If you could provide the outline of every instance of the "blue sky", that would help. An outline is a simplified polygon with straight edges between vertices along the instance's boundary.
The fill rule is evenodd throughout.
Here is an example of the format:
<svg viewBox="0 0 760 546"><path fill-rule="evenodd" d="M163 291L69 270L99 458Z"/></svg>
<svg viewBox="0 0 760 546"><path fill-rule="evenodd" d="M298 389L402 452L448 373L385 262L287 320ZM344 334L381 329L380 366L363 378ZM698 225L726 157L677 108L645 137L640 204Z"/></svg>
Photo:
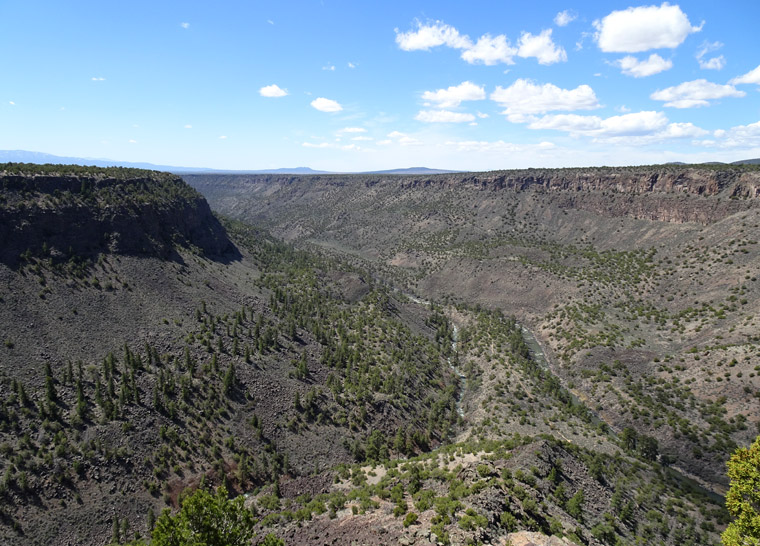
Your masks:
<svg viewBox="0 0 760 546"><path fill-rule="evenodd" d="M603 2L430 2L360 1L114 2L0 1L0 149L21 149L62 155L226 169L259 169L302 166L335 171L356 171L417 166L464 170L740 160L760 156L760 1L655 3Z"/></svg>

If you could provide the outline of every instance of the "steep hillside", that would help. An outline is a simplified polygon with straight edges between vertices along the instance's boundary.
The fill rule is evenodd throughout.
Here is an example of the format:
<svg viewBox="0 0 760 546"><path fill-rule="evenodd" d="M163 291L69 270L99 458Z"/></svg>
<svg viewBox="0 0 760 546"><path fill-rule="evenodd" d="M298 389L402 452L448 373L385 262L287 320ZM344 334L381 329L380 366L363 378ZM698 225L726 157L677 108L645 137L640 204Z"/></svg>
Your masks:
<svg viewBox="0 0 760 546"><path fill-rule="evenodd" d="M145 536L163 506L174 506L186 486L225 484L237 494L267 485L322 490L333 476L321 472L340 463L422 452L437 446L453 433L459 382L447 362L446 318L438 311L395 296L360 270L341 262L296 251L256 229L238 223L220 224L199 194L172 175L143 171L52 166L4 165L0 167L0 223L4 242L0 264L0 474L0 540L4 544L101 544ZM404 443L394 448L390 440L403 423Z"/></svg>
<svg viewBox="0 0 760 546"><path fill-rule="evenodd" d="M725 487L725 461L736 445L748 445L760 429L760 370L758 366L760 306L760 251L760 170L755 166L673 166L513 171L425 176L272 176L250 177L187 176L185 180L206 195L214 209L263 226L282 239L344 257L411 292L441 302L459 302L496 309L514 315L532 331L553 372L618 435L626 429L656 440L658 458L721 492Z"/></svg>

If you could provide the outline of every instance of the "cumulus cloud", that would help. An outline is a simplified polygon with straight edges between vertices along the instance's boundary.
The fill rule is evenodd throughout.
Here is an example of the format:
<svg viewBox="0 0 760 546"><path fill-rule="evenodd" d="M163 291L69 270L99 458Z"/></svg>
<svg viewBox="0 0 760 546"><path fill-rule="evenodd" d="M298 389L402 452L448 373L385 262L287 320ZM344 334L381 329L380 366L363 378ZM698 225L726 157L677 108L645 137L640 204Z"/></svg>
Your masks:
<svg viewBox="0 0 760 546"><path fill-rule="evenodd" d="M362 133L367 132L367 129L360 127L346 127L342 129L338 132L345 133Z"/></svg>
<svg viewBox="0 0 760 546"><path fill-rule="evenodd" d="M651 54L647 60L639 60L633 56L627 56L612 63L620 68L623 74L637 78L650 76L672 68L673 64L671 60L665 60L657 54Z"/></svg>
<svg viewBox="0 0 760 546"><path fill-rule="evenodd" d="M725 131L716 131L715 134L717 141L712 142L722 148L752 148L760 146L760 121L750 124L737 126Z"/></svg>
<svg viewBox="0 0 760 546"><path fill-rule="evenodd" d="M441 89L434 91L425 91L422 96L423 100L435 103L441 108L450 108L459 106L464 101L482 100L486 98L486 94L484 88L469 81L465 81L456 86L451 86L446 89Z"/></svg>
<svg viewBox="0 0 760 546"><path fill-rule="evenodd" d="M738 90L732 85L724 85L713 83L703 79L691 81L682 83L677 86L670 87L654 92L649 97L654 100L665 101L665 106L677 108L687 108L707 106L711 103L708 101L727 97L744 97L746 93Z"/></svg>
<svg viewBox="0 0 760 546"><path fill-rule="evenodd" d="M356 64L352 62L348 62L347 64L348 68L352 69L356 68L357 65Z"/></svg>
<svg viewBox="0 0 760 546"><path fill-rule="evenodd" d="M603 137L632 136L647 135L663 129L668 125L668 119L663 113L654 111L643 111L604 118L597 116L586 116L574 114L547 115L532 122L527 126L532 129L550 129L563 131L576 135Z"/></svg>
<svg viewBox="0 0 760 546"><path fill-rule="evenodd" d="M426 25L416 20L416 31L400 32L396 28L396 42L401 49L406 51L423 50L429 50L434 47L445 45L449 47L458 49L471 47L471 40L465 35L460 35L455 28L440 21L436 21Z"/></svg>
<svg viewBox="0 0 760 546"><path fill-rule="evenodd" d="M9 104L13 106L15 106L16 103L13 101L9 101Z"/></svg>
<svg viewBox="0 0 760 546"><path fill-rule="evenodd" d="M700 31L703 26L696 27L691 25L688 18L678 5L672 5L665 2L659 6L650 6L630 7L625 10L612 12L600 20L594 22L597 32L595 36L599 48L604 52L633 53L662 48L675 48L681 44L689 34Z"/></svg>
<svg viewBox="0 0 760 546"><path fill-rule="evenodd" d="M721 48L723 44L719 42L715 42L711 43L706 41L701 45L696 54L696 58L701 69L706 69L721 70L725 65L725 57L721 55L707 59L705 58L708 53L715 51Z"/></svg>
<svg viewBox="0 0 760 546"><path fill-rule="evenodd" d="M559 62L567 61L567 55L564 48L556 46L551 37L552 33L552 29L546 29L536 36L528 32L523 32L518 43L518 56L525 58L534 57L538 60L539 64L547 65Z"/></svg>
<svg viewBox="0 0 760 546"><path fill-rule="evenodd" d="M536 57L541 64L550 64L567 60L566 50L554 44L551 37L552 29L546 29L536 36L528 32L523 32L517 47L513 46L504 34L493 36L485 33L474 42L466 35L460 34L457 29L440 21L424 24L416 21L416 30L401 32L396 28L396 42L401 49L406 51L421 50L429 50L434 47L443 46L461 50L461 58L471 64L483 64L489 66L501 63L509 65L514 64L514 56L524 57Z"/></svg>
<svg viewBox="0 0 760 546"><path fill-rule="evenodd" d="M320 111L330 113L338 112L343 110L342 106L336 101L327 98L319 97L310 103L312 107Z"/></svg>
<svg viewBox="0 0 760 546"><path fill-rule="evenodd" d="M518 79L511 86L504 88L498 86L489 98L506 108L503 113L513 122L525 122L527 116L560 110L570 111L595 109L599 107L597 98L591 87L587 85L581 85L574 89L562 89L550 83L540 85L524 79Z"/></svg>
<svg viewBox="0 0 760 546"><path fill-rule="evenodd" d="M477 42L473 45L469 45L463 52L461 56L465 61L471 64L482 64L490 66L500 63L511 65L514 64L513 57L517 54L518 50L511 46L505 35L499 35L491 38L490 34L485 34L479 38Z"/></svg>
<svg viewBox="0 0 760 546"><path fill-rule="evenodd" d="M221 135L217 138L221 140L226 140L228 137L225 135Z"/></svg>
<svg viewBox="0 0 760 546"><path fill-rule="evenodd" d="M273 84L260 88L259 92L261 96L266 97L274 98L281 97L288 95L287 90L280 88L277 84Z"/></svg>
<svg viewBox="0 0 760 546"><path fill-rule="evenodd" d="M562 27L566 26L577 18L576 14L570 10L565 10L556 14L554 22L557 26Z"/></svg>
<svg viewBox="0 0 760 546"><path fill-rule="evenodd" d="M375 140L371 137L367 136L357 136L350 139L353 141L370 141Z"/></svg>
<svg viewBox="0 0 760 546"><path fill-rule="evenodd" d="M99 77L93 77L92 76L91 81L105 81L105 78L103 77L97 76Z"/></svg>
<svg viewBox="0 0 760 546"><path fill-rule="evenodd" d="M732 84L756 84L760 85L760 64L759 66L747 73L741 76L732 79L729 83Z"/></svg>
<svg viewBox="0 0 760 546"><path fill-rule="evenodd" d="M180 25L183 29L189 29L190 25L190 23L188 22L181 22Z"/></svg>
<svg viewBox="0 0 760 546"><path fill-rule="evenodd" d="M455 112L444 110L421 110L415 117L416 120L429 123L452 123L471 122L475 120L474 114Z"/></svg>
<svg viewBox="0 0 760 546"><path fill-rule="evenodd" d="M331 64L328 64L324 66L323 65L322 70L329 71L335 71L335 66Z"/></svg>

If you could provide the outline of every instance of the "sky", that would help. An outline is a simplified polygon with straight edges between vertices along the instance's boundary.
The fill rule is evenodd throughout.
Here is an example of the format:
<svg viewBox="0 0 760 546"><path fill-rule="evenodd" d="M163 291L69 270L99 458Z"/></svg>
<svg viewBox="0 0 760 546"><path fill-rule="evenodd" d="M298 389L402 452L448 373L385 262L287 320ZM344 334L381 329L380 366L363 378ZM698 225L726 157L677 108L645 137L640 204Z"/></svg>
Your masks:
<svg viewBox="0 0 760 546"><path fill-rule="evenodd" d="M0 0L0 149L179 166L245 170L306 166L316 169L343 172L415 167L478 171L515 168L653 164L667 162L731 161L760 157L760 1L751 0L656 3L577 1L332 1L76 1Z"/></svg>

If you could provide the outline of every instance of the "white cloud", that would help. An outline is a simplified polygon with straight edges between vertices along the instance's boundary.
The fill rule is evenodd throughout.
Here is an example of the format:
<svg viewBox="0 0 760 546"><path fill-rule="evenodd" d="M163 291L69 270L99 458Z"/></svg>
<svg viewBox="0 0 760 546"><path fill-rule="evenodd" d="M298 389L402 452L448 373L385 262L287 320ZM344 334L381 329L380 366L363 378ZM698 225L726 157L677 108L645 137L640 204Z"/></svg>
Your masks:
<svg viewBox="0 0 760 546"><path fill-rule="evenodd" d="M714 42L712 43L705 41L700 47L695 56L701 69L706 69L721 70L725 65L725 57L722 55L715 57L705 59L706 54L719 49L724 45L720 42Z"/></svg>
<svg viewBox="0 0 760 546"><path fill-rule="evenodd" d="M482 100L486 98L486 94L484 88L469 81L465 81L456 86L451 86L446 89L440 89L436 91L427 91L423 93L422 98L427 101L435 103L439 108L450 108L459 106L462 101Z"/></svg>
<svg viewBox="0 0 760 546"><path fill-rule="evenodd" d="M507 88L497 87L489 98L507 109L503 112L513 122L526 122L525 116L545 113L550 111L563 110L569 111L594 109L599 107L598 101L592 88L587 85L581 85L574 89L562 89L550 83L540 85L524 79L519 79Z"/></svg>
<svg viewBox="0 0 760 546"><path fill-rule="evenodd" d="M670 123L662 133L661 133L664 138L692 138L707 135L708 131L698 127L689 122L687 123Z"/></svg>
<svg viewBox="0 0 760 546"><path fill-rule="evenodd" d="M639 61L635 56L627 56L612 63L620 68L623 74L637 78L650 76L672 68L673 64L671 60L665 60L657 54L651 54L648 59Z"/></svg>
<svg viewBox="0 0 760 546"><path fill-rule="evenodd" d="M269 19L267 21L268 24L273 25L275 24L273 20Z"/></svg>
<svg viewBox="0 0 760 546"><path fill-rule="evenodd" d="M347 65L350 69L352 69L356 68L357 65L356 64L352 62L348 62Z"/></svg>
<svg viewBox="0 0 760 546"><path fill-rule="evenodd" d="M189 29L190 25L190 23L188 22L181 22L180 25L183 29Z"/></svg>
<svg viewBox="0 0 760 546"><path fill-rule="evenodd" d="M476 64L481 63L490 66L500 63L511 65L514 64L513 57L517 54L518 50L511 46L505 35L499 35L495 37L485 34L478 39L477 43L467 46L460 57L470 64Z"/></svg>
<svg viewBox="0 0 760 546"><path fill-rule="evenodd" d="M505 35L492 36L484 33L475 43L466 35L460 34L457 29L440 21L424 24L416 21L416 30L401 32L396 28L396 42L401 49L406 51L421 50L429 50L434 47L443 46L462 50L461 58L471 64L483 64L489 66L501 63L509 65L514 64L514 57L518 55L525 58L536 57L541 64L549 64L567 60L567 55L563 48L556 46L551 39L552 29L547 29L535 36L525 31L520 38L519 47L513 47Z"/></svg>
<svg viewBox="0 0 760 546"><path fill-rule="evenodd" d="M400 33L396 28L396 42L401 49L406 51L421 50L427 50L442 45L458 49L470 47L471 43L470 39L466 36L461 36L456 29L439 21L429 24L423 24L418 21L416 22L417 30Z"/></svg>
<svg viewBox="0 0 760 546"><path fill-rule="evenodd" d="M274 84L260 88L259 92L261 96L266 97L274 98L281 97L288 95L288 91L279 87L278 85Z"/></svg>
<svg viewBox="0 0 760 546"><path fill-rule="evenodd" d="M547 65L559 62L567 61L567 55L564 48L557 46L551 39L552 29L546 29L536 36L528 32L523 32L520 38L519 43L518 56L525 58L534 57L538 60L539 64Z"/></svg>
<svg viewBox="0 0 760 546"><path fill-rule="evenodd" d="M760 85L760 64L759 66L747 73L741 76L732 79L729 83L732 84L756 84Z"/></svg>
<svg viewBox="0 0 760 546"><path fill-rule="evenodd" d="M331 64L329 64L322 67L322 70L329 71L335 71L335 66Z"/></svg>
<svg viewBox="0 0 760 546"><path fill-rule="evenodd" d="M720 70L724 67L726 62L724 55L719 55L721 56L711 58L707 60L699 59L698 61L701 69L707 69Z"/></svg>
<svg viewBox="0 0 760 546"><path fill-rule="evenodd" d="M479 112L476 113L476 114L478 118L483 119L485 119L489 117L489 115L485 113Z"/></svg>
<svg viewBox="0 0 760 546"><path fill-rule="evenodd" d="M760 147L760 121L754 123L746 125L735 126L726 131L715 131L715 137L719 140L715 141L704 141L712 144L707 146L717 145L722 148L749 148Z"/></svg>
<svg viewBox="0 0 760 546"><path fill-rule="evenodd" d="M455 148L457 152L480 153L513 153L523 151L523 147L518 145L501 140L495 141L482 141L470 140L468 141L446 141L445 145Z"/></svg>
<svg viewBox="0 0 760 546"><path fill-rule="evenodd" d="M228 137L226 135L222 135L217 138L221 140L226 140Z"/></svg>
<svg viewBox="0 0 760 546"><path fill-rule="evenodd" d="M360 127L346 127L340 130L339 131L339 132L344 133L363 133L367 132L367 129Z"/></svg>
<svg viewBox="0 0 760 546"><path fill-rule="evenodd" d="M105 81L105 78L103 77L97 76L99 77L93 77L92 76L91 81Z"/></svg>
<svg viewBox="0 0 760 546"><path fill-rule="evenodd" d="M336 101L327 98L319 97L310 103L312 107L320 111L325 112L331 113L338 112L343 110L342 106Z"/></svg>
<svg viewBox="0 0 760 546"><path fill-rule="evenodd" d="M675 48L682 43L690 33L701 31L702 26L693 27L688 18L678 5L672 5L665 2L660 6L647 6L633 7L620 11L613 11L602 19L594 22L597 32L595 36L599 48L605 52L637 53L652 49L667 48Z"/></svg>
<svg viewBox="0 0 760 546"><path fill-rule="evenodd" d="M15 106L16 103L13 101L9 101L9 104Z"/></svg>
<svg viewBox="0 0 760 546"><path fill-rule="evenodd" d="M326 148L330 146L330 144L326 142L322 142L317 144L309 142L304 142L303 141L302 146L308 148Z"/></svg>
<svg viewBox="0 0 760 546"><path fill-rule="evenodd" d="M357 136L350 139L353 141L370 141L375 140L371 137L367 136Z"/></svg>
<svg viewBox="0 0 760 546"><path fill-rule="evenodd" d="M137 143L137 141L133 139L130 139L128 142L128 143L133 144Z"/></svg>
<svg viewBox="0 0 760 546"><path fill-rule="evenodd" d="M382 145L384 146L392 144L392 140L388 139L380 141L377 142L378 145Z"/></svg>
<svg viewBox="0 0 760 546"><path fill-rule="evenodd" d="M188 129L192 129L192 125L191 124L187 124L183 126L185 127L183 128Z"/></svg>
<svg viewBox="0 0 760 546"><path fill-rule="evenodd" d="M444 110L421 110L415 117L416 120L428 123L453 123L470 122L475 120L474 114L455 112Z"/></svg>
<svg viewBox="0 0 760 546"><path fill-rule="evenodd" d="M386 135L389 139L393 139L399 144L403 146L416 145L421 145L422 142L401 132L397 131L394 131ZM377 144L390 144L390 141L382 141Z"/></svg>
<svg viewBox="0 0 760 546"><path fill-rule="evenodd" d="M667 117L662 112L648 111L626 114L604 118L597 116L586 116L571 114L547 115L532 122L527 126L532 129L550 129L564 131L574 135L580 135L600 137L632 136L649 135L666 127L668 123Z"/></svg>
<svg viewBox="0 0 760 546"><path fill-rule="evenodd" d="M665 106L677 108L687 108L707 106L711 103L708 101L727 97L744 97L746 93L738 90L732 85L721 85L702 79L682 83L677 86L670 87L654 92L649 97L654 100L665 101Z"/></svg>
<svg viewBox="0 0 760 546"><path fill-rule="evenodd" d="M562 27L566 26L577 18L576 14L570 10L565 10L556 14L554 22L557 26Z"/></svg>

